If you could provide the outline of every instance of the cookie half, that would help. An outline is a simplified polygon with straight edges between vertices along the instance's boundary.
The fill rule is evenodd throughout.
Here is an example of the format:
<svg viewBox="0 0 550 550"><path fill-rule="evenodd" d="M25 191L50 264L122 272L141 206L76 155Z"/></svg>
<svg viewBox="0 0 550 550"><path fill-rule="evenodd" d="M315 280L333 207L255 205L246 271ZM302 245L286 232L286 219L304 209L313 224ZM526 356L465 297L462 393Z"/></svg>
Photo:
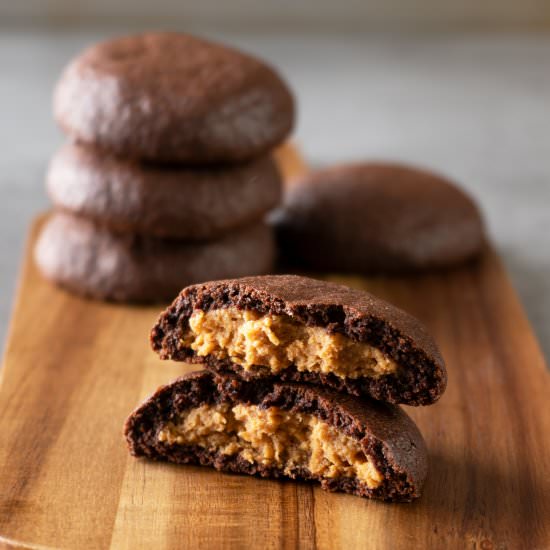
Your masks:
<svg viewBox="0 0 550 550"><path fill-rule="evenodd" d="M199 281L237 275L269 272L272 267L274 252L274 246L271 229L264 224L258 223L229 234L222 239L194 244L182 241L116 234L83 218L64 213L54 213L43 226L35 248L35 257L37 264L44 276L75 293L94 298L125 302L156 302L167 301L184 285Z"/></svg>
<svg viewBox="0 0 550 550"><path fill-rule="evenodd" d="M276 164L268 155L243 164L214 168L194 168L166 167L124 160L87 147L69 144L58 151L51 162L47 178L47 187L50 198L56 207L89 218L117 231L190 240L214 239L229 231L257 221L281 201L281 180Z"/></svg>
<svg viewBox="0 0 550 550"><path fill-rule="evenodd" d="M292 129L294 117L294 103L289 89L277 72L259 60L230 48L185 34L162 32L154 32L118 38L92 46L72 61L65 70L57 86L54 101L55 117L62 128L77 141L89 144L122 156L171 163L198 164L241 161L261 155L283 141Z"/></svg>
<svg viewBox="0 0 550 550"><path fill-rule="evenodd" d="M415 424L399 407L352 397L305 385L292 383L263 384L232 378L217 378L205 371L190 374L162 387L131 414L125 425L125 434L130 451L134 456L185 464L198 464L229 472L277 478L319 481L323 489L391 501L409 501L420 496L427 469L427 456L425 444Z"/></svg>
<svg viewBox="0 0 550 550"><path fill-rule="evenodd" d="M358 396L365 396L396 404L425 405L435 402L446 389L445 364L434 341L420 322L405 312L370 294L341 285L293 275L275 275L211 282L185 288L159 319L151 334L152 348L163 358L204 364L210 369L222 374L235 373L247 379L262 378L313 383Z"/></svg>
<svg viewBox="0 0 550 550"><path fill-rule="evenodd" d="M484 228L480 213L475 203L466 193L444 178L429 172L397 164L368 163L339 166L311 173L288 187L283 206L272 218L277 229L281 257L284 263L302 268L333 272L384 273L413 272L450 267L471 260L480 254L485 244Z"/></svg>

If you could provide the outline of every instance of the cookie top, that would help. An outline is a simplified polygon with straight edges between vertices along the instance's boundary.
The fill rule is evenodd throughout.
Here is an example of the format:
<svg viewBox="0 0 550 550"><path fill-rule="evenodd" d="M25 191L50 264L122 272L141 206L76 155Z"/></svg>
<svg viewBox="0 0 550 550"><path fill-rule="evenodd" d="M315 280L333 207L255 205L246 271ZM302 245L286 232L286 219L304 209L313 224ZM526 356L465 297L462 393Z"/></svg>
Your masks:
<svg viewBox="0 0 550 550"><path fill-rule="evenodd" d="M174 422L190 410L197 407L224 403L254 405L265 411L275 407L290 414L313 415L335 428L337 436L341 434L360 442L364 455L382 475L382 482L374 488L368 488L356 479L348 477L336 478L333 484L325 480L324 487L362 496L393 501L408 501L420 495L427 471L427 453L424 441L416 425L399 407L346 395L326 389L295 383L265 383L257 381L247 381L233 377L216 377L206 371L187 374L160 388L129 416L124 431L132 455L179 462L193 461L217 466L224 463L228 466L218 468L245 473L259 473L263 475L276 475L276 467L270 467L269 460L264 460L262 465L250 471L250 464L236 456L231 462L229 454L223 462L218 456L202 452L197 446L186 448L160 441L157 434L167 422ZM291 476L300 479L316 479L303 467ZM283 425L278 425L277 430L285 430ZM278 432L269 432L272 437Z"/></svg>
<svg viewBox="0 0 550 550"><path fill-rule="evenodd" d="M260 220L267 212L279 203L281 196L281 181L275 162L267 155L242 164L224 167L194 168L161 167L136 161L127 161L115 156L102 153L90 147L68 144L58 151L51 162L47 177L47 189L52 202L59 208L91 219L115 231L192 240L219 238L229 231Z"/></svg>
<svg viewBox="0 0 550 550"><path fill-rule="evenodd" d="M478 256L485 244L484 228L479 210L470 197L445 178L423 170L390 163L365 163L339 166L311 173L288 188L283 207L273 218L278 234L283 261L301 267L335 272L390 273L428 270L452 266Z"/></svg>
<svg viewBox="0 0 550 550"><path fill-rule="evenodd" d="M55 117L62 129L75 139L122 156L170 163L199 164L242 161L264 153L282 141L292 129L294 116L293 98L286 84L272 68L253 57L223 46L185 34L162 32L116 38L90 47L68 65L56 87L54 102Z"/></svg>
<svg viewBox="0 0 550 550"><path fill-rule="evenodd" d="M42 228L34 250L35 260L43 275L63 287L77 294L98 299L120 302L166 302L184 285L210 278L268 272L273 268L274 246L271 229L261 222L230 233L224 238L204 243L193 243L128 234L116 234L84 218L61 212L57 212L50 216Z"/></svg>
<svg viewBox="0 0 550 550"><path fill-rule="evenodd" d="M210 282L186 287L161 316L151 333L151 345L161 358L202 363L221 373L234 372L245 377L272 378L313 383L357 395L365 395L389 402L413 405L426 405L435 402L445 390L447 378L445 364L434 340L420 321L396 307L366 292L329 282L293 275L268 275ZM246 347L248 358L253 357L253 365L240 360L238 347L226 351L232 341L232 327L254 339ZM325 366L318 368L325 358L322 353L312 362L303 361L303 355L316 354L315 348L331 350ZM253 319L245 319L247 330L240 330L239 310L256 313ZM295 327L323 327L324 333L304 334ZM219 348L215 335L217 328L223 331L224 348ZM319 345L309 349L306 344L312 337ZM345 340L326 338L325 335L344 335ZM206 352L196 345L197 337L206 345ZM355 362L359 365L351 372L346 368ZM208 312L217 312L217 318L208 317ZM198 311L203 312L198 319L192 316ZM295 350L284 356L285 348ZM199 332L202 325L207 333ZM273 350L269 343L277 343ZM263 364L267 356L270 364ZM229 311L229 316L219 315Z"/></svg>

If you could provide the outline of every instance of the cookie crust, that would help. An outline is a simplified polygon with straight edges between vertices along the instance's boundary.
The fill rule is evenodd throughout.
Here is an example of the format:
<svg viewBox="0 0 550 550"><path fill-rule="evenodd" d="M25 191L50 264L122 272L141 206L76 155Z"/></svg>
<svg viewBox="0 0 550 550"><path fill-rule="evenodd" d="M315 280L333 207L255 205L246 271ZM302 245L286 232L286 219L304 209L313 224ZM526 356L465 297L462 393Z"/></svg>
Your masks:
<svg viewBox="0 0 550 550"><path fill-rule="evenodd" d="M190 348L182 345L190 316L197 309L205 311L218 308L233 307L278 315L287 315L297 322L310 326L324 327L327 331L340 333L358 342L364 342L377 348L403 367L398 373L372 378L341 379L333 375L299 371L291 367L278 372L277 379L325 385L354 395L367 396L391 403L413 405L427 405L437 401L446 388L447 378L445 364L435 342L421 323L407 313L368 293L332 283L293 275L269 275L211 282L185 288L173 302L161 315L150 336L152 347L162 358L203 364L208 368L220 373L235 373L246 378L271 377L264 370L246 371L228 359L218 359L209 355L199 356Z"/></svg>
<svg viewBox="0 0 550 550"><path fill-rule="evenodd" d="M388 274L421 272L448 268L473 260L481 254L485 247L486 239L482 217L474 201L461 189L443 177L427 171L402 165L389 163L365 163L338 166L314 172L288 186L283 206L273 214L272 220L276 229L282 264L325 272L379 273Z"/></svg>
<svg viewBox="0 0 550 550"><path fill-rule="evenodd" d="M47 177L48 194L56 207L90 219L119 232L132 233L189 240L207 240L220 237L225 233L262 219L281 200L281 179L275 163L268 155L243 164L220 167L200 168L162 167L141 162L129 161L82 146L67 143L52 159Z"/></svg>
<svg viewBox="0 0 550 550"><path fill-rule="evenodd" d="M61 286L77 294L93 298L119 302L167 302L182 285L210 278L222 277L228 274L263 273L271 271L274 255L274 246L271 229L261 222L234 232L219 240L198 243L114 233L85 219L65 213L58 212L52 214L43 227L35 247L35 260L44 276Z"/></svg>
<svg viewBox="0 0 550 550"><path fill-rule="evenodd" d="M293 383L269 384L259 380L247 382L233 377L220 377L206 371L188 374L161 388L132 413L125 423L124 432L131 455L184 464L190 463L211 466L223 471L268 477L287 477L304 480L320 481L324 490L341 491L359 496L390 501L410 501L420 496L427 471L427 452L422 436L413 422L399 407L336 393L329 390ZM161 425L187 409L207 403L219 403L224 401L259 405L262 409L274 406L287 411L312 414L341 430L344 434L359 440L384 477L382 484L371 490L363 483L351 478L317 479L305 470L297 470L285 475L275 468L248 462L238 456L224 456L214 451L192 446L169 445L158 440L158 432Z"/></svg>
<svg viewBox="0 0 550 550"><path fill-rule="evenodd" d="M54 104L55 117L62 129L76 140L124 157L145 159L165 163L206 164L243 161L263 154L284 140L293 127L294 103L290 90L274 69L253 57L215 43L185 34L165 32L154 32L112 39L90 47L72 61L64 71L55 91Z"/></svg>

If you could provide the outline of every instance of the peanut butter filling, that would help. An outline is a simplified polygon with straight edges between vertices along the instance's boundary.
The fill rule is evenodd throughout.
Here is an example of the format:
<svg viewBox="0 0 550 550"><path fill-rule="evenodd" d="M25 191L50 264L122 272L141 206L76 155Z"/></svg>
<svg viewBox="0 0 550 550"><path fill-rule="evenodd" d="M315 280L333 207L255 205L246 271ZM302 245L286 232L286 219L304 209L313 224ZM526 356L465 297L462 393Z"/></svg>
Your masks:
<svg viewBox="0 0 550 550"><path fill-rule="evenodd" d="M225 308L208 311L196 310L189 319L189 330L181 342L182 346L190 347L199 356L211 355L219 359L229 359L246 370L250 370L255 366L268 367L274 374L293 365L300 371L323 373L332 373L342 378L375 377L396 372L398 365L378 349L365 343L356 342L340 333L330 333L320 327L310 327L297 323L287 316L279 315L262 315L253 311L234 308Z"/></svg>
<svg viewBox="0 0 550 550"><path fill-rule="evenodd" d="M371 488L376 488L382 483L383 477L363 450L358 441L339 432L333 427L312 415L299 413L289 413L276 407L261 410L258 406L238 404L233 406L225 404L205 405L192 409L176 423L169 422L158 432L158 440L173 445L194 445L228 455L239 455L248 462L278 468L287 474L298 468L307 469L312 475L327 478L356 478Z"/></svg>

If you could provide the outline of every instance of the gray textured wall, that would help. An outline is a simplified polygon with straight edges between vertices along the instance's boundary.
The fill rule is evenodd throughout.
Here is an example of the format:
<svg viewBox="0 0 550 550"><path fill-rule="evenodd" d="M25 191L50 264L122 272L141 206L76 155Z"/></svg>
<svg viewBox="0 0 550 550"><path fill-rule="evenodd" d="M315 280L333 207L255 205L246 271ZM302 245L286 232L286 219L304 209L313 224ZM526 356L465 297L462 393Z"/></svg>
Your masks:
<svg viewBox="0 0 550 550"><path fill-rule="evenodd" d="M267 25L348 26L367 28L379 28L383 26L440 26L444 25L499 26L521 25L546 26L550 25L550 1L544 0L323 0L161 0L0 0L0 15L5 21L9 18L28 20L85 22L89 23L93 20L126 21L144 19L161 22L177 19L181 23L198 22L240 26L247 23Z"/></svg>

